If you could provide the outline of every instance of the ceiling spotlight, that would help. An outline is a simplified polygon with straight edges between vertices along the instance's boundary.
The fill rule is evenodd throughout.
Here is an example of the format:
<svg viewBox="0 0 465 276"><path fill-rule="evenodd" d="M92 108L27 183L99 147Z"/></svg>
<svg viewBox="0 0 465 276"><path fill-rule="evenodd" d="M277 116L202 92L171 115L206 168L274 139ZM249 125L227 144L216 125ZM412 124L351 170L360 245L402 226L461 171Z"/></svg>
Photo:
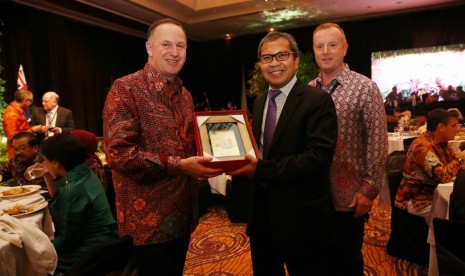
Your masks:
<svg viewBox="0 0 465 276"><path fill-rule="evenodd" d="M269 32L274 32L276 30L273 28L269 28Z"/></svg>
<svg viewBox="0 0 465 276"><path fill-rule="evenodd" d="M225 35L225 39L228 40L232 38L230 34L229 33Z"/></svg>

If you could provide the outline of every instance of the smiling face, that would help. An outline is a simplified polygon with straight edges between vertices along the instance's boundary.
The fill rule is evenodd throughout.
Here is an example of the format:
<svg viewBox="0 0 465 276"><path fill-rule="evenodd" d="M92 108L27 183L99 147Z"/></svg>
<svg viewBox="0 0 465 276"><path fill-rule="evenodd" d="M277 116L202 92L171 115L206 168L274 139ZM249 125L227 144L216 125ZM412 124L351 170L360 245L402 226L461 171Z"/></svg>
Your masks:
<svg viewBox="0 0 465 276"><path fill-rule="evenodd" d="M341 31L334 27L324 29L318 30L313 37L313 47L316 61L324 78L329 82L340 72L344 69L344 58L347 52L348 46Z"/></svg>
<svg viewBox="0 0 465 276"><path fill-rule="evenodd" d="M273 56L271 63L264 63L260 62L260 67L262 75L272 88L276 89L281 88L291 81L295 74L299 63L299 58L295 58L294 54L290 54L288 59L279 61ZM269 55L274 55L281 52L293 52L291 48L288 40L284 38L279 38L273 41L267 41L262 44L260 51L260 56Z"/></svg>
<svg viewBox="0 0 465 276"><path fill-rule="evenodd" d="M162 74L166 78L171 81L173 81L185 63L186 57L187 40L184 31L178 26L172 23L165 23L158 26L154 29L150 38L146 43L146 48L149 56L148 60L149 64Z"/></svg>

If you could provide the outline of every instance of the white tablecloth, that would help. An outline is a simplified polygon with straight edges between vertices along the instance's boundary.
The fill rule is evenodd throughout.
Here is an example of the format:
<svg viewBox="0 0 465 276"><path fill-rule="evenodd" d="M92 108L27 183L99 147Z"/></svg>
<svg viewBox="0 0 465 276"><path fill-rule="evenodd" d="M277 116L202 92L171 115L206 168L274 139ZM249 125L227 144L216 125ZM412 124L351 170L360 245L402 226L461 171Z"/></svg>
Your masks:
<svg viewBox="0 0 465 276"><path fill-rule="evenodd" d="M34 271L30 263L28 254L32 252L27 253L25 246L21 248L16 246L8 241L0 238L0 275L4 276L15 275L45 275ZM21 222L28 222L40 229L49 237L53 237L53 225L51 217L47 207L36 212L18 217L16 218ZM0 208L3 208L15 202L4 199L0 201ZM47 244L41 244L41 248L50 247L54 250L50 240L45 237L48 241ZM56 252L51 252L47 251L47 256L54 253L55 261L56 263ZM40 240L35 240L34 243L44 242L44 238ZM34 231L32 228L28 230ZM28 239L23 238L23 241Z"/></svg>
<svg viewBox="0 0 465 276"><path fill-rule="evenodd" d="M216 194L220 194L226 196L226 189L228 181L231 181L232 177L223 173L224 174L215 177L209 178L208 181L209 184L211 189L211 193Z"/></svg>
<svg viewBox="0 0 465 276"><path fill-rule="evenodd" d="M435 191L433 199L432 207L430 217L428 220L429 224L428 242L430 245L430 255L428 275L431 276L435 276L439 275L438 270L437 258L436 253L436 249L434 237L433 218L443 218L448 219L449 215L449 204L450 196L453 190L453 182L443 184L439 184Z"/></svg>
<svg viewBox="0 0 465 276"><path fill-rule="evenodd" d="M402 136L400 139L393 134L395 133L389 133L388 140L388 154L394 151L403 151L404 149L404 140L410 138L417 137L419 136ZM462 142L465 143L465 140L451 140L450 142L449 140L449 144L454 150L458 150Z"/></svg>
<svg viewBox="0 0 465 276"><path fill-rule="evenodd" d="M400 137L395 136L394 133L389 133L388 138L388 154L394 151L403 151L404 149L404 141L405 139L418 137L419 136L411 135L404 135Z"/></svg>

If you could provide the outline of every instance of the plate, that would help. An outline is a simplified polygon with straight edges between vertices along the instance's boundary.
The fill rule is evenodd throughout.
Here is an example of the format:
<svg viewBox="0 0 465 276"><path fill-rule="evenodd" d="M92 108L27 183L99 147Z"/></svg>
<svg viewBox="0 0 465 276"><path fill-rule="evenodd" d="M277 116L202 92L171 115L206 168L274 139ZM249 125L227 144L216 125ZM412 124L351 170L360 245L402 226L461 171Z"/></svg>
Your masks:
<svg viewBox="0 0 465 276"><path fill-rule="evenodd" d="M42 187L39 185L23 185L22 188L30 188L29 192L21 193L22 194L8 195L3 195L3 192L8 190L20 188L21 186L10 187L1 189L0 192L0 197L3 198L14 198L23 196L28 195L34 193L40 189Z"/></svg>
<svg viewBox="0 0 465 276"><path fill-rule="evenodd" d="M38 211L44 209L46 206L47 208L48 202L46 201L42 202L41 203L36 205L33 210L26 213L16 214L18 215L11 215L14 217L20 217L25 216Z"/></svg>

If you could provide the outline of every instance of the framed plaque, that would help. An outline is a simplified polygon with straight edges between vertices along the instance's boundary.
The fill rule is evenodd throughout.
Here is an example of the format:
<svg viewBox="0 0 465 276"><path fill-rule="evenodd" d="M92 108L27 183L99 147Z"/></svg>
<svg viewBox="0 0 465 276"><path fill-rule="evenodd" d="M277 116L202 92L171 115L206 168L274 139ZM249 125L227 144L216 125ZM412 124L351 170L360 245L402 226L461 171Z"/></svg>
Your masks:
<svg viewBox="0 0 465 276"><path fill-rule="evenodd" d="M259 152L257 148L246 112L243 110L235 110L231 111L195 112L195 134L198 156L209 156L213 157L212 161L207 164L209 167L218 168L222 168L225 172L232 171L247 164L244 155L249 154L259 158Z"/></svg>

